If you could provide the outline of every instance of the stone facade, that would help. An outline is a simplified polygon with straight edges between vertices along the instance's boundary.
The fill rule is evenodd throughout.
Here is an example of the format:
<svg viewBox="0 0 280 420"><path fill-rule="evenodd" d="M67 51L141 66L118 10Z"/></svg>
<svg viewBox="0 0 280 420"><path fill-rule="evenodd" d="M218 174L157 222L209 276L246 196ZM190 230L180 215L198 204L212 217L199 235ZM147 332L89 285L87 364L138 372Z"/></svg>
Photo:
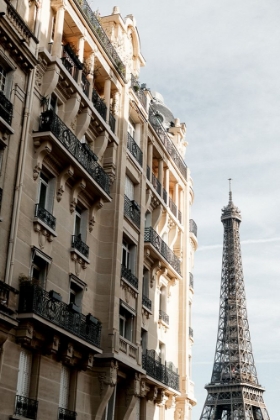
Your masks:
<svg viewBox="0 0 280 420"><path fill-rule="evenodd" d="M0 420L21 417L44 420L57 419L110 420L152 420L191 419L192 406L196 404L191 376L191 356L193 340L191 325L191 307L193 295L192 267L197 243L196 225L190 218L190 210L194 197L189 170L184 162L186 126L177 119L165 105L162 97L139 83L140 68L145 65L134 17L130 15L123 19L115 6L111 16L101 17L92 11L86 0L0 0L0 287Z"/></svg>

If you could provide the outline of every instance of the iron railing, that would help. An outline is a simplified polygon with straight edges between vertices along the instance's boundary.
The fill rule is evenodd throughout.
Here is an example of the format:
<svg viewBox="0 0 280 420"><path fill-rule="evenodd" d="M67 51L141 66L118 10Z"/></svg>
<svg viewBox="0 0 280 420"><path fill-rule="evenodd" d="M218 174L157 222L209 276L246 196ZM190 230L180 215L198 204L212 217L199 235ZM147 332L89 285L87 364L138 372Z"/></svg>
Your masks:
<svg viewBox="0 0 280 420"><path fill-rule="evenodd" d="M18 290L15 289L11 286L4 282L0 280L0 311L5 313L11 316L11 315L15 314L17 307L15 296L17 293L18 295Z"/></svg>
<svg viewBox="0 0 280 420"><path fill-rule="evenodd" d="M99 95L97 91L93 88L92 93L92 102L95 108L106 123L106 121L107 107L103 100Z"/></svg>
<svg viewBox="0 0 280 420"><path fill-rule="evenodd" d="M193 328L189 327L189 337L193 338Z"/></svg>
<svg viewBox="0 0 280 420"><path fill-rule="evenodd" d="M193 219L190 219L189 222L189 231L195 235L197 238L197 226Z"/></svg>
<svg viewBox="0 0 280 420"><path fill-rule="evenodd" d="M143 158L143 153L142 151L136 142L130 134L129 132L128 135L127 148L129 151L140 165L142 166Z"/></svg>
<svg viewBox="0 0 280 420"><path fill-rule="evenodd" d="M69 73L74 79L76 82L78 77L79 71L83 69L83 65L80 61L71 47L70 44L67 44L63 46L63 55L61 59L64 66Z"/></svg>
<svg viewBox="0 0 280 420"><path fill-rule="evenodd" d="M23 37L23 40L29 41L31 37L35 42L37 45L39 42L38 40L26 24L22 18L14 7L10 2L10 0L5 0L5 1L7 5L7 12L8 18L9 20L17 30L17 31L21 33Z"/></svg>
<svg viewBox="0 0 280 420"><path fill-rule="evenodd" d="M81 143L72 132L52 109L41 113L39 130L40 132L47 131L51 131L60 142L84 168L89 174L108 195L110 194L110 183L109 177L103 169L97 162L97 157L85 143Z"/></svg>
<svg viewBox="0 0 280 420"><path fill-rule="evenodd" d="M106 53L112 62L114 66L124 81L125 81L125 66L122 61L109 39L106 33L102 27L95 13L94 13L86 0L74 0L77 6L80 10L100 43L103 47Z"/></svg>
<svg viewBox="0 0 280 420"><path fill-rule="evenodd" d="M18 415L27 418L31 419L36 420L38 407L38 401L22 396L16 395L15 411L15 415Z"/></svg>
<svg viewBox="0 0 280 420"><path fill-rule="evenodd" d="M171 158L175 163L178 168L185 179L187 178L187 166L183 159L179 153L176 147L170 139L165 129L162 125L160 121L157 117L157 111L151 107L150 106L149 113L149 120L154 129L162 143L166 148Z"/></svg>
<svg viewBox="0 0 280 420"><path fill-rule="evenodd" d="M165 324L169 325L169 315L167 315L164 311L160 310L159 311L159 320L162 320Z"/></svg>
<svg viewBox="0 0 280 420"><path fill-rule="evenodd" d="M144 108L145 110L147 107L147 98L144 92L143 86L145 86L146 85L142 85L142 87L136 78L132 73L131 75L131 86L139 100Z"/></svg>
<svg viewBox="0 0 280 420"><path fill-rule="evenodd" d="M174 215L176 218L177 216L177 207L176 205L170 197L169 198L169 207L171 211Z"/></svg>
<svg viewBox="0 0 280 420"><path fill-rule="evenodd" d="M149 166L147 166L146 172L146 176L149 181L150 181L150 176L151 170Z"/></svg>
<svg viewBox="0 0 280 420"><path fill-rule="evenodd" d="M143 295L142 296L142 305L149 309L150 311L152 307L152 302L147 296Z"/></svg>
<svg viewBox="0 0 280 420"><path fill-rule="evenodd" d="M134 288L138 289L138 278L134 275L132 274L130 269L129 269L123 265L121 267L121 277L128 281Z"/></svg>
<svg viewBox="0 0 280 420"><path fill-rule="evenodd" d="M82 89L84 93L88 98L89 94L90 83L87 78L87 74L84 72L82 72L81 82L82 88Z"/></svg>
<svg viewBox="0 0 280 420"><path fill-rule="evenodd" d="M167 386L175 390L179 391L179 377L178 373L173 370L169 366L168 368L168 363L162 364L160 358L157 359L148 353L152 352L147 350L146 353L142 355L142 366L148 375L157 380L161 382Z"/></svg>
<svg viewBox="0 0 280 420"><path fill-rule="evenodd" d="M156 177L153 172L152 175L152 184L154 188L159 195L160 196L161 196L161 192L162 186L160 182Z"/></svg>
<svg viewBox="0 0 280 420"><path fill-rule="evenodd" d="M130 200L125 194L124 199L124 215L130 219L138 228L140 228L141 214L140 208L138 204L133 200Z"/></svg>
<svg viewBox="0 0 280 420"><path fill-rule="evenodd" d="M162 191L163 189L162 193L163 191L163 199L166 205L167 203L167 192L163 187Z"/></svg>
<svg viewBox="0 0 280 420"><path fill-rule="evenodd" d="M72 248L73 248L80 252L84 257L88 258L89 256L89 246L84 243L81 238L81 234L77 235L72 235L72 240L71 244Z"/></svg>
<svg viewBox="0 0 280 420"><path fill-rule="evenodd" d="M52 214L42 207L41 207L39 203L35 204L35 217L37 217L41 220L48 226L53 230L55 230L56 226L56 219Z"/></svg>
<svg viewBox="0 0 280 420"><path fill-rule="evenodd" d="M194 285L193 274L191 273L189 273L189 285L193 290Z"/></svg>
<svg viewBox="0 0 280 420"><path fill-rule="evenodd" d="M182 213L178 208L178 219L181 224L182 222Z"/></svg>
<svg viewBox="0 0 280 420"><path fill-rule="evenodd" d="M148 227L150 228L145 228L144 241L147 242L151 243L153 246L163 257L175 270L177 273L181 275L180 261L179 259L173 252L156 232L152 227Z"/></svg>
<svg viewBox="0 0 280 420"><path fill-rule="evenodd" d="M0 91L0 117L1 117L10 125L11 125L13 114L13 104L9 101L1 90Z"/></svg>
<svg viewBox="0 0 280 420"><path fill-rule="evenodd" d="M109 125L112 131L113 132L115 133L116 120L112 113L109 113Z"/></svg>
<svg viewBox="0 0 280 420"><path fill-rule="evenodd" d="M74 411L69 410L64 408L59 407L58 410L58 420L75 420L77 415L78 414Z"/></svg>
<svg viewBox="0 0 280 420"><path fill-rule="evenodd" d="M22 283L20 288L19 309L19 313L34 313L82 339L100 348L101 330L102 327L100 321L90 314L87 315L74 311L71 306L53 297L54 293L48 292L43 289L39 286L27 281Z"/></svg>

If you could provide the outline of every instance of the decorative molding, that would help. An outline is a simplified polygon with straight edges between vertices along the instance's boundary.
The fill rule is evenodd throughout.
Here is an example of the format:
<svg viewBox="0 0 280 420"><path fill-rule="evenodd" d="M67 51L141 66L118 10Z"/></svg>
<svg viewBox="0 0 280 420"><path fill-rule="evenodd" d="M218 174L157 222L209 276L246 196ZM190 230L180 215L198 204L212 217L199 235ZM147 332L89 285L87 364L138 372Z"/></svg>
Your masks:
<svg viewBox="0 0 280 420"><path fill-rule="evenodd" d="M103 207L104 203L104 202L101 197L100 199L96 200L96 201L91 208L89 214L90 212L89 221L89 230L91 233L95 224L95 219L97 211L101 209Z"/></svg>
<svg viewBox="0 0 280 420"><path fill-rule="evenodd" d="M114 362L113 359L110 364L110 366L106 371L101 373L98 377L100 385L100 396L102 396L106 386L115 386L117 382L118 361Z"/></svg>
<svg viewBox="0 0 280 420"><path fill-rule="evenodd" d="M36 139L34 139L34 146L38 148L35 151L35 155L36 164L33 170L33 180L37 180L42 169L42 164L44 159L46 155L50 154L52 150L52 146L50 142L49 141L45 141L41 143Z"/></svg>
<svg viewBox="0 0 280 420"><path fill-rule="evenodd" d="M65 191L65 186L68 179L74 175L74 170L72 166L70 165L62 172L61 173L58 179L57 186L57 193L56 198L57 196L57 201L60 202L62 198L62 196Z"/></svg>
<svg viewBox="0 0 280 420"><path fill-rule="evenodd" d="M76 183L73 188L72 191L70 206L70 212L73 213L78 202L78 196L80 192L86 188L86 183L84 179L82 179Z"/></svg>

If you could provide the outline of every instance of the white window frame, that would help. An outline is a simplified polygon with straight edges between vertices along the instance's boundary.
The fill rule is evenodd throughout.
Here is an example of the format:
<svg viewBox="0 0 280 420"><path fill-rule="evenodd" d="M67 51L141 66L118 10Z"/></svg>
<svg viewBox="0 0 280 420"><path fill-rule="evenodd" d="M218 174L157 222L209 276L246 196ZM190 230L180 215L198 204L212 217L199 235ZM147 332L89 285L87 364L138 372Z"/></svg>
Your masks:
<svg viewBox="0 0 280 420"><path fill-rule="evenodd" d="M56 181L55 177L51 177L47 175L43 170L40 174L40 178L39 185L37 202L40 205L42 190L43 185L46 189L46 194L44 202L45 203L41 206L50 213L52 214L53 210L54 197L55 191Z"/></svg>
<svg viewBox="0 0 280 420"><path fill-rule="evenodd" d="M74 218L73 235L77 235L75 236L81 235L81 240L85 243L86 243L87 233L87 224L88 214L88 210L84 209L78 204L75 208L74 214ZM80 225L78 230L77 228L77 220L80 219Z"/></svg>

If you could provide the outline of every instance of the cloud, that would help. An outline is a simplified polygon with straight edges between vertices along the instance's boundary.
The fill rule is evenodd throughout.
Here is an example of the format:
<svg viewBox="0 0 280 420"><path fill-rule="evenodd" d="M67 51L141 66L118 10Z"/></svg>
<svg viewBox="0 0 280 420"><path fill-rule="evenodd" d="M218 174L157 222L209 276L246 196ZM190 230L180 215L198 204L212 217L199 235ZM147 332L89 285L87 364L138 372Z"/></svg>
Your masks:
<svg viewBox="0 0 280 420"><path fill-rule="evenodd" d="M241 245L254 244L259 244L272 242L276 242L280 241L280 237L275 237L277 238L256 239L253 239L241 241ZM221 244L215 244L217 245L212 245L200 246L198 249L198 251L202 251L216 249L222 248L224 246Z"/></svg>

